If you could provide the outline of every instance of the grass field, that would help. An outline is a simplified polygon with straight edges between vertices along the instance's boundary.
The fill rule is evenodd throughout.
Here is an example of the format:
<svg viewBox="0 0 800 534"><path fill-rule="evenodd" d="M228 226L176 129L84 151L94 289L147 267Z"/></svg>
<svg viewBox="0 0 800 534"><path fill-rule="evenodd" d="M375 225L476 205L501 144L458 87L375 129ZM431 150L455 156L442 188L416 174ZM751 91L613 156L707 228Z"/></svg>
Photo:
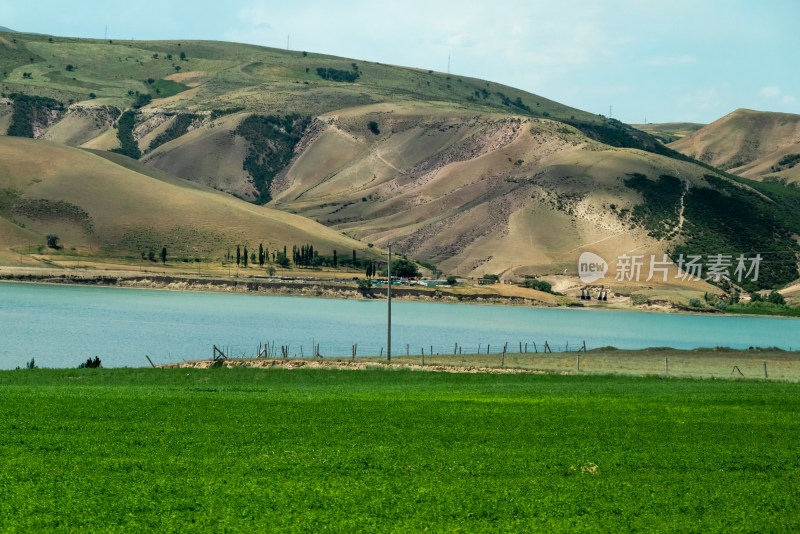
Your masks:
<svg viewBox="0 0 800 534"><path fill-rule="evenodd" d="M798 443L800 398L796 384L749 381L706 381L678 379L429 373L406 371L269 370L223 369L24 370L0 372L0 530L36 532L60 530L111 531L450 531L795 531L800 528Z"/></svg>

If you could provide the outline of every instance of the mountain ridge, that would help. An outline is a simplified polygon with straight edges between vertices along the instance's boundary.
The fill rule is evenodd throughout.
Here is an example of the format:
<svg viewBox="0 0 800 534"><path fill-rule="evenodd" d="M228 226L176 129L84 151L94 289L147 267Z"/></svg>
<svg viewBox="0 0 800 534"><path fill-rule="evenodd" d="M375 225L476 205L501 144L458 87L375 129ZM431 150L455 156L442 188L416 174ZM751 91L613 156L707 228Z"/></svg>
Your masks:
<svg viewBox="0 0 800 534"><path fill-rule="evenodd" d="M330 244L344 233L372 245L395 244L395 250L441 266L446 272L474 276L498 272L514 280L527 276L558 276L573 269L578 256L584 249L610 258L632 253L677 258L680 253L749 253L754 249L794 256L797 243L790 236L800 233L800 221L777 212L773 205L796 203L793 191L770 189L731 176L667 147L651 135L616 121L565 106L543 97L484 80L311 53L206 41L104 41L7 34L0 43L0 62L3 68L0 128L91 150L120 152L105 159L147 177L141 164L160 170L163 181L187 179L205 191L222 190L252 202L253 208L305 219ZM765 284L786 284L797 277L785 259L781 265L765 266ZM730 209L718 212L719 221L704 216L702 202L711 200ZM740 225L734 210L747 210L759 224L753 232ZM729 235L732 228L745 237Z"/></svg>

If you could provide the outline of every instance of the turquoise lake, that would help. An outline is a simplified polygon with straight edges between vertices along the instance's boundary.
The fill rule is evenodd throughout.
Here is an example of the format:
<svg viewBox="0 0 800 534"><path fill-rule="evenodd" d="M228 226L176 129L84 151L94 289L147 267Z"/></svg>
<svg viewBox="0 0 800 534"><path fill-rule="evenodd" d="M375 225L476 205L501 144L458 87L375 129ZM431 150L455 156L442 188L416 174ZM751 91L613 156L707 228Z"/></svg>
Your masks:
<svg viewBox="0 0 800 534"><path fill-rule="evenodd" d="M290 345L290 356L310 355L313 343L320 344L320 353L327 357L350 358L352 344L358 344L359 355L378 355L386 346L386 302L220 294L71 286L0 283L0 368L12 369L34 358L40 367L75 367L90 357L99 356L105 367L147 366L146 354L157 364L211 357L213 345L226 347L232 357L253 357L260 343L274 342L279 355L279 345ZM518 352L520 342L541 347L546 340L555 350L578 349L585 340L588 349L607 346L629 349L663 346L684 349L719 346L738 348L776 346L783 349L800 348L800 322L796 319L757 317L681 315L623 311L509 307L427 303L393 302L392 354L405 354L407 343L413 355L421 350L452 354L456 342L467 352L486 351L487 343L495 354L508 342L510 352Z"/></svg>

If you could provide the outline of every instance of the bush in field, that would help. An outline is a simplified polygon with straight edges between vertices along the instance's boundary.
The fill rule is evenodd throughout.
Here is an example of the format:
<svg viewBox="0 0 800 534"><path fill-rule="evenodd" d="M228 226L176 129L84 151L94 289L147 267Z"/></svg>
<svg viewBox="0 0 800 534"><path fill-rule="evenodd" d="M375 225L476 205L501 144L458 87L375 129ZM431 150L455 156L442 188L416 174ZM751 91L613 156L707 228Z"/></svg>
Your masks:
<svg viewBox="0 0 800 534"><path fill-rule="evenodd" d="M371 288L372 284L371 280L367 278L363 278L365 279L358 279L357 282L357 286L359 290L367 290Z"/></svg>
<svg viewBox="0 0 800 534"><path fill-rule="evenodd" d="M524 282L525 287L536 290L548 293L552 293L552 288L551 284L546 281L542 280L534 279L529 279Z"/></svg>
<svg viewBox="0 0 800 534"><path fill-rule="evenodd" d="M78 367L79 369L90 368L99 368L102 366L99 357L95 356L94 359L88 358L86 362L81 363Z"/></svg>

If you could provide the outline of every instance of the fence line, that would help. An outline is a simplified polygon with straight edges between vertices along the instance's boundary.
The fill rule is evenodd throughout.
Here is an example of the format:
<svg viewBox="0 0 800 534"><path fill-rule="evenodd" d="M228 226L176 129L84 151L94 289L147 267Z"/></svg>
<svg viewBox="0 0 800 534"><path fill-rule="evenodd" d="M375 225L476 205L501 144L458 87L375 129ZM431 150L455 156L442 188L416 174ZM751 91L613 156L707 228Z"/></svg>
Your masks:
<svg viewBox="0 0 800 534"><path fill-rule="evenodd" d="M667 377L705 377L747 379L790 380L800 381L800 354L776 349L683 351L668 349L632 351L611 349L607 351L589 352L584 341L553 344L546 340L510 343L475 345L474 352L465 352L462 343L417 346L407 342L405 354L393 357L395 363L427 366L476 367L525 370L575 374L614 374L657 375ZM275 340L264 341L253 347L242 345L212 345L211 360L260 359L317 359L337 361L361 361L376 363L384 361L385 346L352 344L344 350L338 349L332 344L319 343L314 339L314 344L292 343L285 344Z"/></svg>

